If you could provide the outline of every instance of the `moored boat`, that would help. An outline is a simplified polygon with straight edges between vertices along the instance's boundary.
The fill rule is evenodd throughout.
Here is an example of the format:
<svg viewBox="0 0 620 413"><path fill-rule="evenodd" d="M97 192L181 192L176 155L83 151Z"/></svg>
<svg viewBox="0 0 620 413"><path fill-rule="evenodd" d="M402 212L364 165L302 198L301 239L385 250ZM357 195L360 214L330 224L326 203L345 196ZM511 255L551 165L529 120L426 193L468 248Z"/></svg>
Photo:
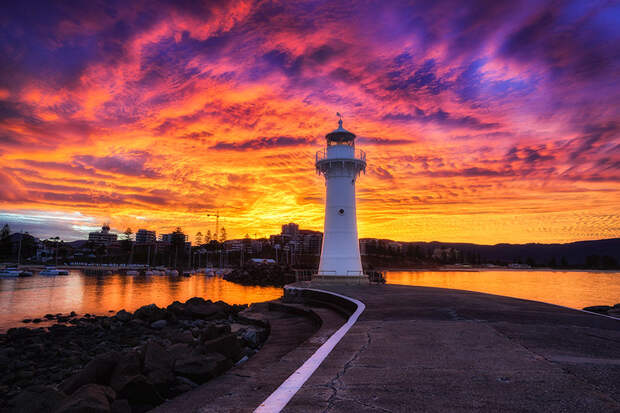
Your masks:
<svg viewBox="0 0 620 413"><path fill-rule="evenodd" d="M58 269L55 267L50 266L39 272L39 275L46 276L58 276L69 275L69 271L60 269Z"/></svg>
<svg viewBox="0 0 620 413"><path fill-rule="evenodd" d="M0 277L22 277L33 276L32 272L18 269L19 268L13 267L6 267L8 268L0 269Z"/></svg>

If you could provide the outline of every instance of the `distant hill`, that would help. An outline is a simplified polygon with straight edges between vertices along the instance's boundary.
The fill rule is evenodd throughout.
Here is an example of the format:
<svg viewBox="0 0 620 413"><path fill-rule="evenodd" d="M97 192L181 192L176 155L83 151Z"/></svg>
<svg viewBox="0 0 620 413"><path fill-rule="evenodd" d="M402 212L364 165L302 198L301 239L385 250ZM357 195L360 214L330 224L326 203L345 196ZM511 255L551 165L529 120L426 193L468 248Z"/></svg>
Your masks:
<svg viewBox="0 0 620 413"><path fill-rule="evenodd" d="M466 243L422 242L407 243L428 249L441 248L454 248L466 254L471 253L478 254L483 262L502 262L507 263L518 262L527 263L531 260L537 265L566 266L609 267L617 267L620 262L620 238L576 242L564 244L540 244L536 243L522 244L510 244L482 245Z"/></svg>

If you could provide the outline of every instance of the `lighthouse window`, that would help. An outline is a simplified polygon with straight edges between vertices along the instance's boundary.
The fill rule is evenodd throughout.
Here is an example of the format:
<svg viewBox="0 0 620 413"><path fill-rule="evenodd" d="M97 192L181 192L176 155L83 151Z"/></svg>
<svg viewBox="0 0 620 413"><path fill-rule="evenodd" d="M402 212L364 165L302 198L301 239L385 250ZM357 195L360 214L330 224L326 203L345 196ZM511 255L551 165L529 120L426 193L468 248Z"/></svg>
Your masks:
<svg viewBox="0 0 620 413"><path fill-rule="evenodd" d="M338 215L343 215L345 211L343 210L345 209L339 209L338 213L340 214Z"/></svg>

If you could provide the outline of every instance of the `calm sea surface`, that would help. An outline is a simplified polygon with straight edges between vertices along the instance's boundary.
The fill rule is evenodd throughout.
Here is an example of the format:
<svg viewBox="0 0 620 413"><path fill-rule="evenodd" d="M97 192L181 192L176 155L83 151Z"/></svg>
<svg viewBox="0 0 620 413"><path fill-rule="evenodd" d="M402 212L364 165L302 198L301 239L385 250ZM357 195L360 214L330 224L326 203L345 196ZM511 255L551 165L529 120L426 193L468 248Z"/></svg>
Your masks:
<svg viewBox="0 0 620 413"><path fill-rule="evenodd" d="M386 273L386 280L388 284L394 284L437 287L475 291L545 302L580 309L587 306L598 305L612 305L620 302L620 273L616 272L556 271L521 270L484 270L479 272L433 271L394 271Z"/></svg>
<svg viewBox="0 0 620 413"><path fill-rule="evenodd" d="M69 276L46 277L37 275L26 278L0 278L0 331L15 326L24 325L20 321L25 318L41 317L46 314L67 313L74 311L78 313L104 314L122 309L133 311L143 305L154 303L160 306L166 306L175 300L184 301L197 295L214 301L221 300L231 304L242 304L266 301L280 297L283 289L272 287L247 287L228 282L218 277L194 276L190 278L157 276L139 277L114 275L102 276L87 276L78 271L72 271ZM567 271L512 271L453 272L423 271L388 272L386 276L388 284L416 285L469 290L547 302L575 308L604 304L608 305L620 302L620 273Z"/></svg>
<svg viewBox="0 0 620 413"><path fill-rule="evenodd" d="M215 301L221 300L231 304L246 304L271 300L282 296L282 289L273 287L248 287L228 282L218 277L209 277L197 275L190 278L180 277L154 276L149 277L112 275L102 276L87 276L78 271L71 271L69 276L46 277L37 275L25 278L0 278L0 331L16 326L35 325L21 323L21 319L41 317L46 314L66 313L74 311L80 314L88 313L102 315L107 314L109 310L117 311L121 309L132 311L144 305L154 303L160 306L166 306L176 300L185 301L191 297L198 296Z"/></svg>

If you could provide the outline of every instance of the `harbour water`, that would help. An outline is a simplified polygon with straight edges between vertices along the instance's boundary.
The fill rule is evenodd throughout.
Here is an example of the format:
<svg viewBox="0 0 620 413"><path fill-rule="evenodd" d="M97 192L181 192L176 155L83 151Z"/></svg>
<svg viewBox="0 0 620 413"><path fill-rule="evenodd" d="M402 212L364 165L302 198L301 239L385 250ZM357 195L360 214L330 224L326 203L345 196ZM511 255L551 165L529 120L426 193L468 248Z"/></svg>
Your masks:
<svg viewBox="0 0 620 413"><path fill-rule="evenodd" d="M96 276L84 275L79 271L72 270L69 276L57 276L53 277L39 276L20 278L0 278L0 331L17 326L36 326L20 322L25 318L41 317L46 314L67 313L74 311L79 314L87 313L101 315L109 315L110 310L115 312L121 309L132 311L144 305L154 303L160 306L166 306L176 300L181 301L197 296L214 301L222 300L230 304L247 304L275 299L282 295L282 289L273 287L244 286L229 282L217 277L210 277L196 275L189 278L161 276L130 276L114 275Z"/></svg>
<svg viewBox="0 0 620 413"><path fill-rule="evenodd" d="M578 309L594 305L612 305L620 302L620 272L586 271L517 270L483 270L475 272L461 271L390 271L386 273L386 283L393 284L423 286L467 290L545 302Z"/></svg>
<svg viewBox="0 0 620 413"><path fill-rule="evenodd" d="M218 277L194 276L190 278L159 276L124 276L120 275L90 276L84 275L79 271L71 271L69 276L46 277L37 275L25 278L0 278L0 332L14 326L35 325L20 323L24 319L41 317L46 314L67 313L75 311L79 314L88 313L102 315L122 309L132 311L151 302L164 307L176 300L181 301L197 296L214 301L221 300L231 304L246 304L276 299L282 295L282 288L271 287L244 286L228 282ZM386 276L388 284L414 285L469 290L546 302L579 309L592 305L608 305L620 302L620 272L610 272L515 270L484 270L475 272L451 271L387 271Z"/></svg>

